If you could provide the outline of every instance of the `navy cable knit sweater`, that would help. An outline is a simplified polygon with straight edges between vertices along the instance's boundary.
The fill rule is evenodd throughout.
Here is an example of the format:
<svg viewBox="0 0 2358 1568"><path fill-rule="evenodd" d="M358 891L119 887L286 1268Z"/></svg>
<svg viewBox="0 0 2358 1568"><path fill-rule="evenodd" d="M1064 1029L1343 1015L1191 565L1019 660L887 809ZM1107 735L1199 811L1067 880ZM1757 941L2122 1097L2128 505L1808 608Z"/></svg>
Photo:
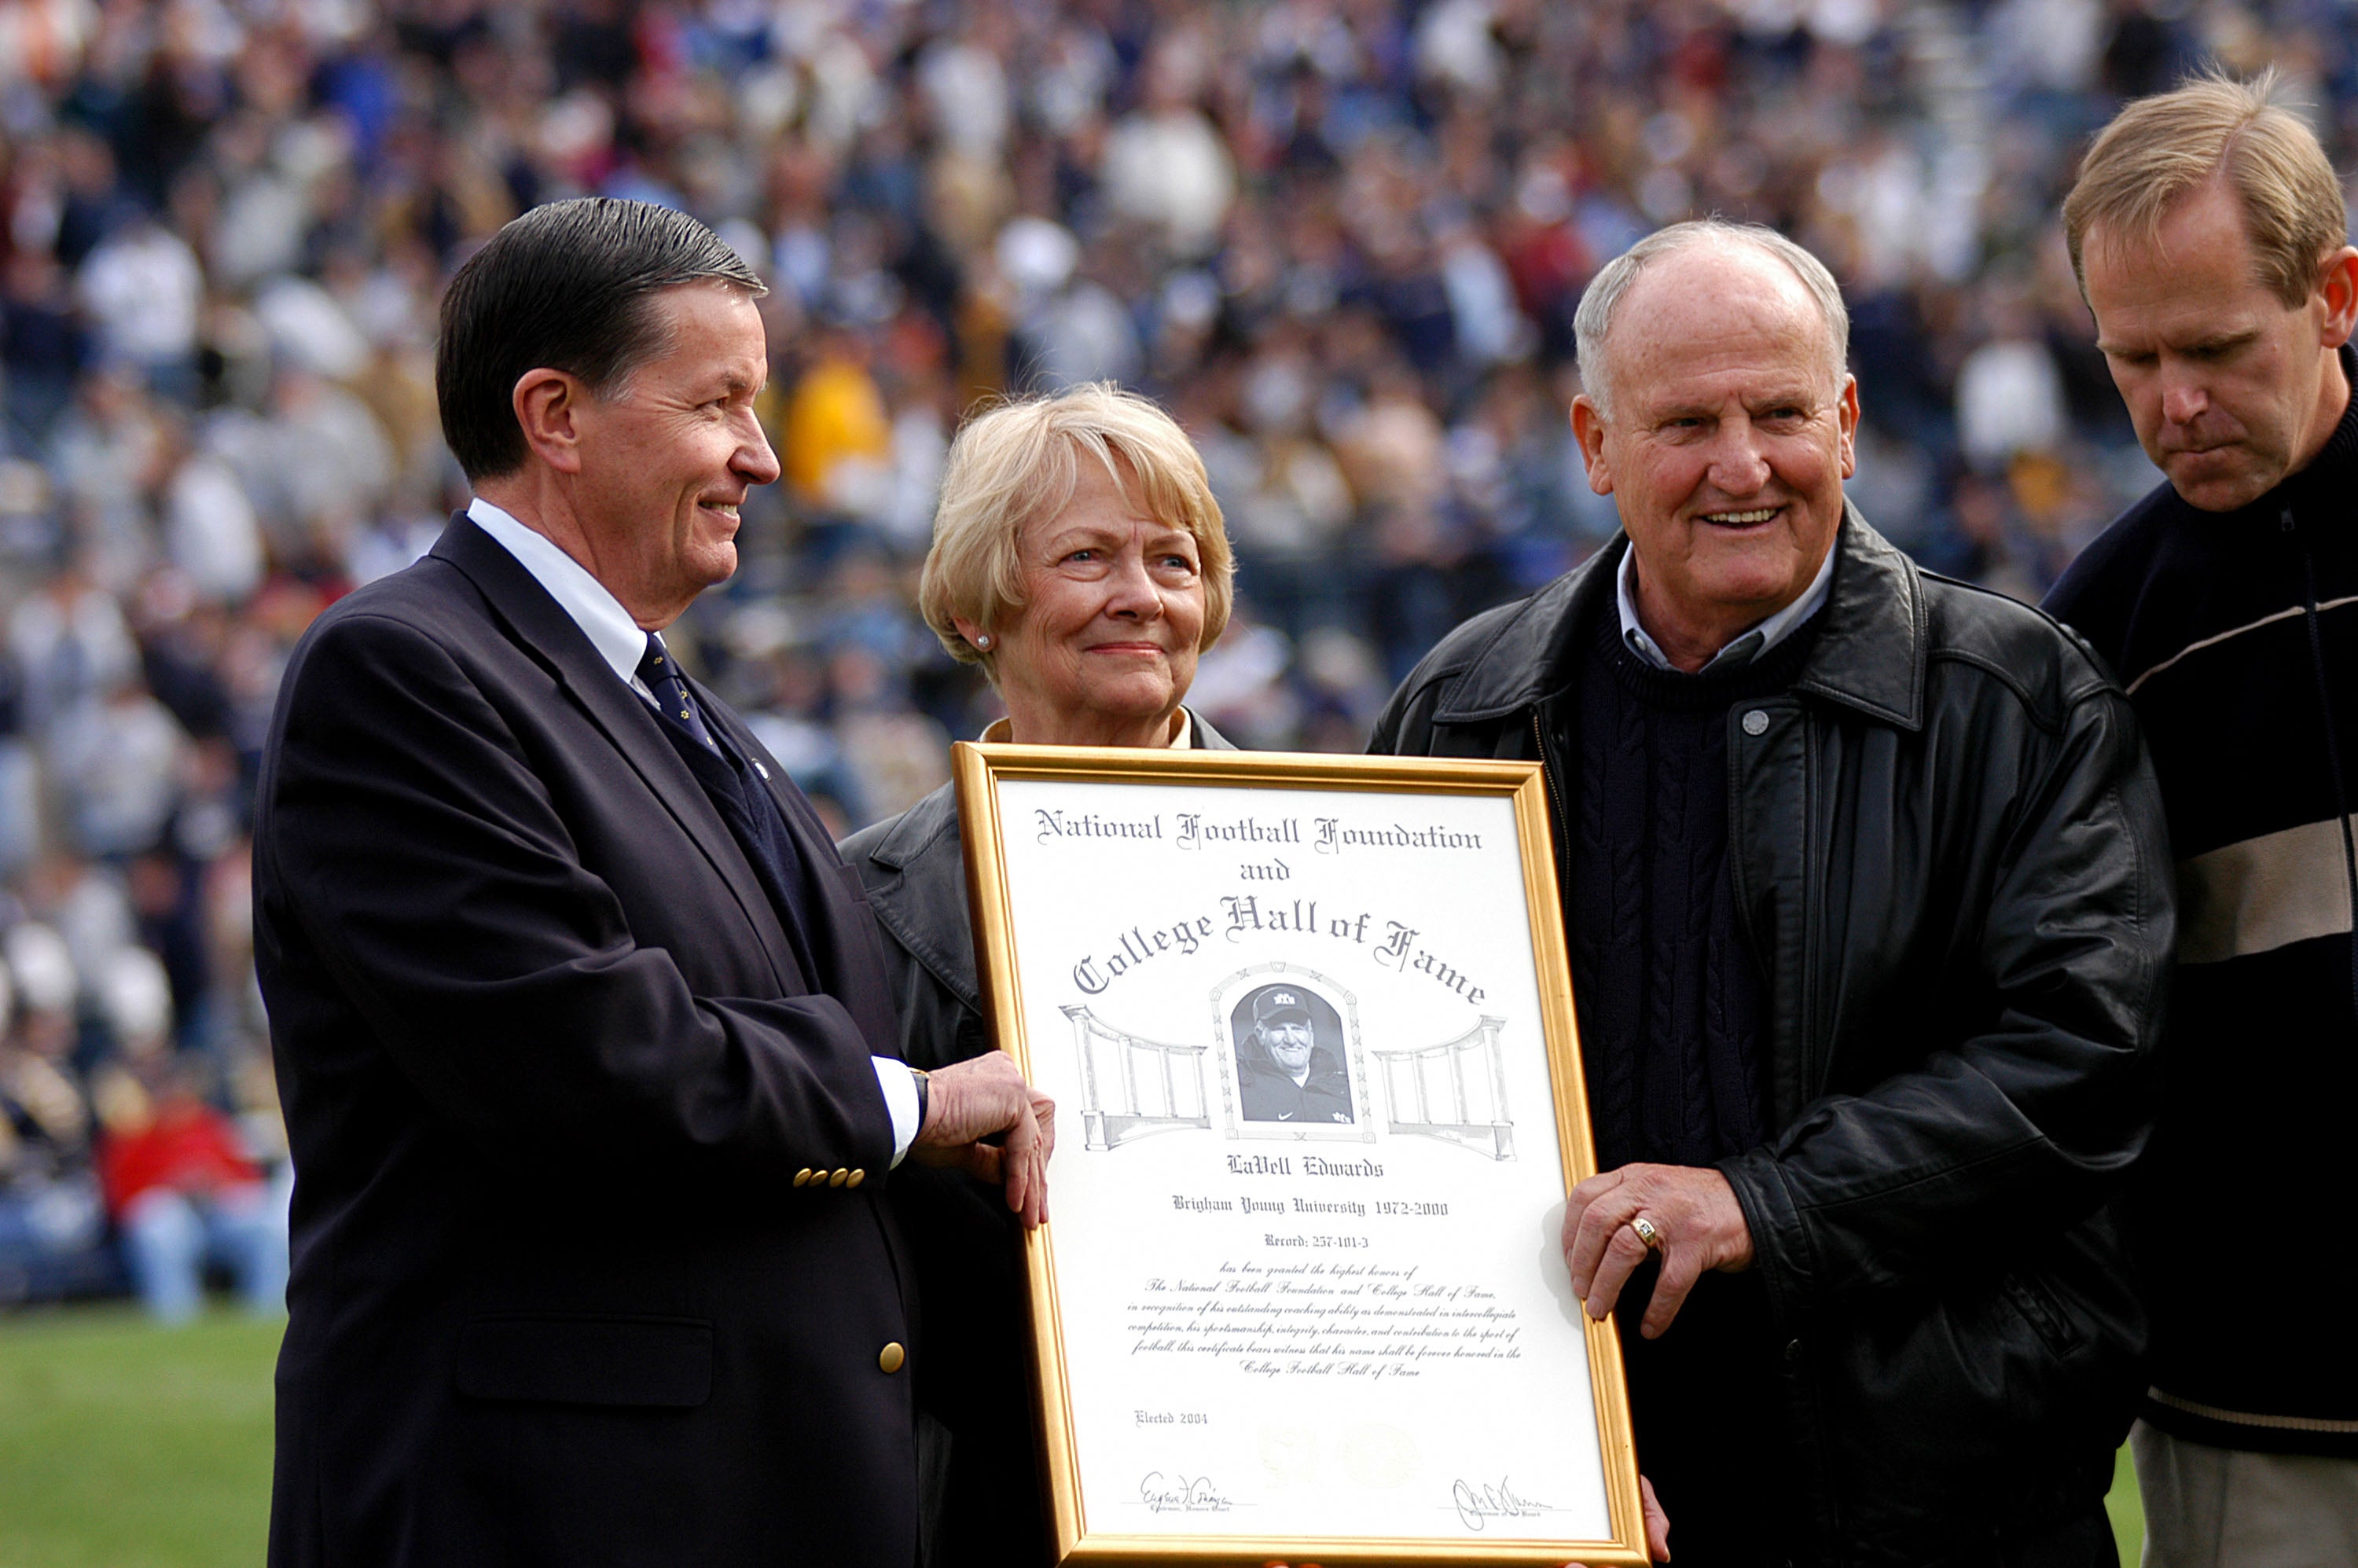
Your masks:
<svg viewBox="0 0 2358 1568"><path fill-rule="evenodd" d="M1696 676L1659 669L1632 653L1608 604L1588 630L1563 751L1576 761L1573 784L1569 947L1599 1169L1644 1161L1701 1167L1763 1142L1768 1130L1763 972L1738 931L1728 865L1727 731L1746 703L1790 687L1816 640L1815 617L1746 666ZM1782 1485L1778 1476L1776 1349L1766 1297L1756 1275L1706 1274L1662 1339L1646 1342L1636 1330L1655 1278L1650 1264L1635 1277L1618 1309L1640 1461L1674 1522L1680 1561L1709 1565L1775 1563Z"/></svg>

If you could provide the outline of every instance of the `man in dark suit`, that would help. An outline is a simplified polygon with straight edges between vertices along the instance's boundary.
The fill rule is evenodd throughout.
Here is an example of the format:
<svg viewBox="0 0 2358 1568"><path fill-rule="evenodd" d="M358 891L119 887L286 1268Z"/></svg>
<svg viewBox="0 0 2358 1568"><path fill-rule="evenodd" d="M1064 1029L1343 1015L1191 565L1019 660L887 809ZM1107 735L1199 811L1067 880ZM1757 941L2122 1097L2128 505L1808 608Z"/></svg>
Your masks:
<svg viewBox="0 0 2358 1568"><path fill-rule="evenodd" d="M255 851L256 949L297 1170L289 1325L279 1366L273 1564L805 1563L911 1568L919 1546L906 1261L879 1189L911 1152L998 1180L1027 1222L1042 1217L1053 1109L996 1054L923 1077L892 1058L896 1033L872 917L807 803L734 714L681 675L655 633L734 567L739 503L779 469L752 411L768 368L754 276L702 225L643 203L588 200L539 209L509 225L458 273L446 297L437 378L444 430L478 496L420 564L343 599L308 633L287 669L262 780Z"/></svg>

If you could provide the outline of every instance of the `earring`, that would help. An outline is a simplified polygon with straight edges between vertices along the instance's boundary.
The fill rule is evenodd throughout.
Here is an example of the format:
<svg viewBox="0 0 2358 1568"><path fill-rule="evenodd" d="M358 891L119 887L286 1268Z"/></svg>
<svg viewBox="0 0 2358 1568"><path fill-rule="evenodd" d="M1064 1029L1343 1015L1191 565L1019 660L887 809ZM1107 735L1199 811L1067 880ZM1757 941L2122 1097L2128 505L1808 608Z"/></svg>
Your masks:
<svg viewBox="0 0 2358 1568"><path fill-rule="evenodd" d="M975 646L979 650L987 650L991 646L992 637L987 633L981 633L975 638Z"/></svg>

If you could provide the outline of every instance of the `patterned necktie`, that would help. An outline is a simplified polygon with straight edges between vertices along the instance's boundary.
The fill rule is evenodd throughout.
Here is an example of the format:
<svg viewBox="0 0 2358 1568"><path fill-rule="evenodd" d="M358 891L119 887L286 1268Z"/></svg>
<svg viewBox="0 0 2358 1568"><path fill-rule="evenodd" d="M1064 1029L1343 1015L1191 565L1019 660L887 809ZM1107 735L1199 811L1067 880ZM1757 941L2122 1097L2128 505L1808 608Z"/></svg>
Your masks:
<svg viewBox="0 0 2358 1568"><path fill-rule="evenodd" d="M719 751L686 686L684 676L657 635L649 632L646 653L635 672L652 694L660 716L684 730L704 747L719 755Z"/></svg>

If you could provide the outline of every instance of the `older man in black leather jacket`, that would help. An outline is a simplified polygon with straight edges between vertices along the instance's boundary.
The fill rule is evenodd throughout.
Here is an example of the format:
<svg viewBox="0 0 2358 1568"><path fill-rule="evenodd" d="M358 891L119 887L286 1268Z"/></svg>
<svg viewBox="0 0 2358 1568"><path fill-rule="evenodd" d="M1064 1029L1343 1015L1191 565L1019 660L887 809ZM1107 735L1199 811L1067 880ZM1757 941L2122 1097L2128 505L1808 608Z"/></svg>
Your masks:
<svg viewBox="0 0 2358 1568"><path fill-rule="evenodd" d="M1822 265L1779 235L1711 222L1663 231L1599 274L1579 312L1587 390L1573 411L1594 488L1617 497L1628 536L1538 594L1460 627L1412 674L1379 721L1373 750L1405 754L1541 759L1548 779L1600 1171L1573 1195L1563 1234L1575 1291L1624 1325L1641 1465L1661 1495L1680 1564L2083 1565L2115 1562L2102 1500L2139 1393L2143 1324L2106 1203L2149 1128L2155 1040L2174 926L2169 863L2151 770L2125 697L2078 641L2028 607L1920 572L1843 501L1857 412L1839 296Z"/></svg>

